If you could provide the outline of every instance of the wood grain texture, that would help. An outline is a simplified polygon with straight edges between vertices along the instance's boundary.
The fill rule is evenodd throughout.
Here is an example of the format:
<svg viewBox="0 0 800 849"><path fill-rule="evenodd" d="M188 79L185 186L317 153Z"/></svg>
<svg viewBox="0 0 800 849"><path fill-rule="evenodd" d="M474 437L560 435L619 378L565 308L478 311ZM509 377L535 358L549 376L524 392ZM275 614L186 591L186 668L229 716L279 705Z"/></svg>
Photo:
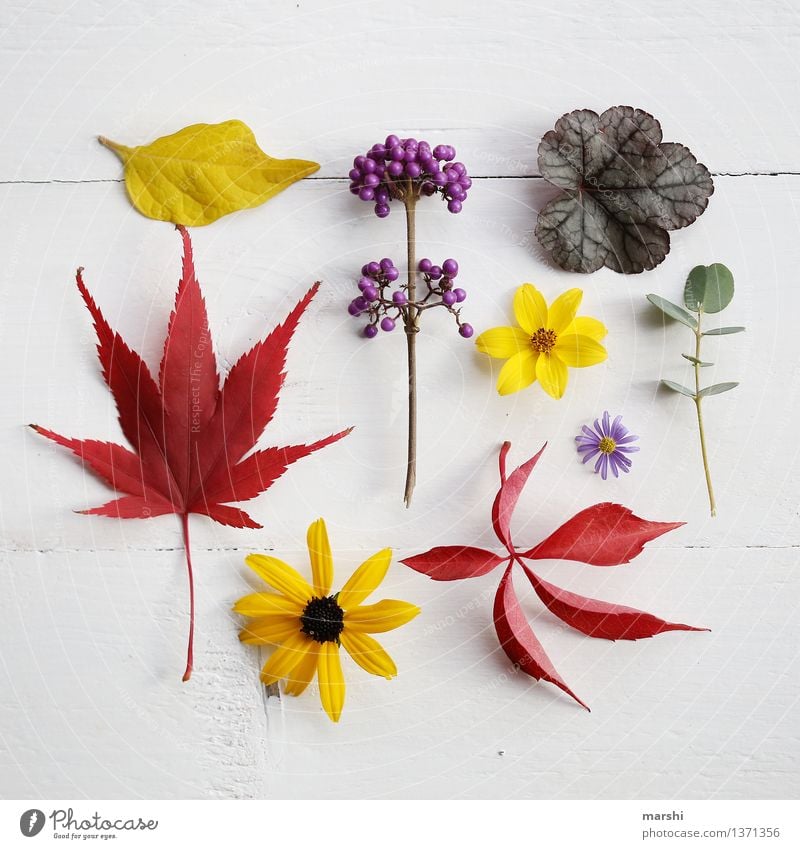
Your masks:
<svg viewBox="0 0 800 849"><path fill-rule="evenodd" d="M672 3L668 22L621 1L607 5L601 19L591 3L410 3L399 11L364 3L296 2L65 4L6 3L0 42L0 104L6 117L0 165L0 230L4 235L0 324L0 450L3 472L0 527L0 796L260 798L264 797L771 798L797 794L798 607L798 477L796 339L800 157L794 116L800 15L787 4ZM179 684L188 605L178 523L171 517L138 523L89 518L72 512L99 502L107 491L64 453L23 427L33 421L72 435L120 439L113 403L99 376L90 321L73 284L77 265L112 324L155 365L179 272L179 239L170 226L144 220L127 204L117 162L92 139L97 132L134 144L197 120L247 119L269 154L317 158L323 179L306 180L262 207L192 232L220 364L226 368L277 321L315 278L324 283L293 344L281 407L262 444L312 438L354 424L352 436L301 463L249 507L264 531L239 531L192 518L198 598L197 672L188 686ZM518 581L522 604L563 677L594 710L588 716L551 688L514 675L496 644L489 612L499 574L456 584L436 584L395 564L384 594L421 603L423 616L385 640L401 671L390 684L348 666L348 701L340 728L327 723L315 695L267 702L257 680L259 652L239 645L230 604L252 584L242 559L251 550L273 550L303 568L305 527L320 514L328 519L340 581L369 553L390 544L399 558L441 544L495 545L489 523L499 444L506 438L517 461L549 442L515 517L515 539L532 544L575 512L599 500L619 500L649 519L688 522L625 568L599 569L564 563L543 564L543 577L570 589L712 628L712 634L668 634L632 645L595 641L564 629ZM453 144L478 179L461 216L450 216L435 203L420 205L417 225L420 255L458 257L469 296L463 312L478 331L507 321L514 287L529 279L551 297L572 285L585 288L584 311L609 325L608 363L571 374L567 395L557 403L535 388L503 399L495 393L492 367L443 315L428 314L418 341L420 404L419 481L411 510L402 507L405 443L404 343L400 334L364 341L345 309L365 260L404 256L401 209L382 222L348 193L342 179L352 155L395 128ZM686 143L715 172L766 176L718 176L710 208L691 228L674 234L666 263L647 275L625 278L606 271L580 279L551 267L532 237L536 211L553 193L535 174L537 140L565 110L622 102L645 107L662 119L666 138ZM692 404L657 389L658 378L687 379L688 330L662 321L643 296L650 291L678 300L688 268L718 260L732 267L739 288L724 323L748 325L746 334L707 342L707 381L740 380L740 388L705 405L720 516L709 520ZM578 463L572 436L606 408L621 412L643 440L630 477L605 484ZM421 15L449 35L447 46L433 46L417 33ZM395 38L390 60L379 45Z"/></svg>

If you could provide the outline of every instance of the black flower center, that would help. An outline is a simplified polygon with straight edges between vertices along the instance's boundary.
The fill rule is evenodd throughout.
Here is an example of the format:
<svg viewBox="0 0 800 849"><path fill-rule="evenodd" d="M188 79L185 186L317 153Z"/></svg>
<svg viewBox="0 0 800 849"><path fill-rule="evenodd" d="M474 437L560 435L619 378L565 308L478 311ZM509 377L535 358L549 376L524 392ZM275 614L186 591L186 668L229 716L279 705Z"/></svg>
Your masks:
<svg viewBox="0 0 800 849"><path fill-rule="evenodd" d="M319 643L332 642L337 642L344 627L343 618L344 612L337 602L335 595L326 597L314 597L307 604L300 618L302 625L301 631Z"/></svg>

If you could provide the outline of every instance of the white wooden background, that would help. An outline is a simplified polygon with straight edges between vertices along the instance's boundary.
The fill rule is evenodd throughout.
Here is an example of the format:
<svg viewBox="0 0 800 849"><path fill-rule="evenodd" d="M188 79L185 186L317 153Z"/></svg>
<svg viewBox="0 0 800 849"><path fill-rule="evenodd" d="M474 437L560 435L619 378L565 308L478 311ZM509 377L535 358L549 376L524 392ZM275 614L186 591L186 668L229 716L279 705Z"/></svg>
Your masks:
<svg viewBox="0 0 800 849"><path fill-rule="evenodd" d="M284 0L89 2L6 0L0 13L0 129L2 558L0 567L0 794L6 797L784 797L798 794L798 435L797 325L800 310L800 145L798 139L800 8L784 0L674 0L645 8L632 0L331 2ZM108 496L70 457L23 426L33 421L73 435L120 439L112 401L99 376L89 319L72 282L78 264L110 320L155 363L179 272L179 240L170 226L141 218L126 202L118 161L94 141L98 132L133 145L190 124L234 117L248 122L267 152L318 159L320 172L257 210L233 215L192 234L218 352L226 365L280 318L315 278L326 282L294 341L280 413L263 444L315 437L354 423L350 438L306 460L250 506L266 529L242 532L193 518L198 604L197 670L190 684L180 684L188 616L185 569L176 519L118 522L72 513ZM499 443L509 438L516 461L551 443L520 504L517 536L532 542L589 503L613 498L651 519L688 522L618 570L548 562L542 572L562 586L714 629L710 634L669 634L635 644L595 641L560 626L518 582L526 611L564 678L594 709L588 715L554 688L512 675L491 628L491 602L499 575L442 586L395 564L384 595L417 601L424 612L411 626L385 636L401 675L388 683L347 664L348 702L339 727L326 720L315 695L267 702L257 679L259 652L240 646L230 604L252 584L242 557L267 548L303 566L305 528L319 514L328 518L340 579L368 553L389 544L402 556L442 543L494 545L488 522ZM403 256L402 209L380 222L343 182L352 157L391 131L454 145L477 180L461 215L451 216L434 202L419 211L420 254L458 257L469 296L464 312L478 330L507 321L513 289L530 279L550 297L572 285L585 287L584 311L609 325L607 364L573 374L560 403L536 389L503 399L496 394L490 367L442 316L429 315L420 338L421 428L420 480L411 510L403 509L404 353L401 335L364 341L345 312L357 270L366 259ZM673 238L671 255L656 271L628 278L605 271L582 279L553 269L531 237L536 212L551 192L537 176L537 140L567 110L618 104L645 107L662 121L666 139L686 143L716 176L708 213ZM747 334L707 342L708 380L740 379L741 389L706 403L720 518L709 520L691 403L656 390L658 377L687 378L685 328L662 325L643 298L650 290L678 299L688 268L717 260L732 267L739 289L723 321L748 325ZM606 484L578 463L572 436L607 407L643 437L632 475Z"/></svg>

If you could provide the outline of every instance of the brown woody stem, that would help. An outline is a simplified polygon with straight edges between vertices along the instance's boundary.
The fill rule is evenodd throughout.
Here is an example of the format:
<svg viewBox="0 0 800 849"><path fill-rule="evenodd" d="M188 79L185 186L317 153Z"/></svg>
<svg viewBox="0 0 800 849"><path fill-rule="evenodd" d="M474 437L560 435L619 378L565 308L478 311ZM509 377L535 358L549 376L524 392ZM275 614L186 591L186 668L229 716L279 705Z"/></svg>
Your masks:
<svg viewBox="0 0 800 849"><path fill-rule="evenodd" d="M416 374L416 337L419 330L419 311L414 304L416 297L415 212L417 198L411 181L409 178L404 198L407 228L407 290L408 306L404 314L404 326L407 344L408 374L408 444L407 465L404 500L409 508L416 481L417 411Z"/></svg>

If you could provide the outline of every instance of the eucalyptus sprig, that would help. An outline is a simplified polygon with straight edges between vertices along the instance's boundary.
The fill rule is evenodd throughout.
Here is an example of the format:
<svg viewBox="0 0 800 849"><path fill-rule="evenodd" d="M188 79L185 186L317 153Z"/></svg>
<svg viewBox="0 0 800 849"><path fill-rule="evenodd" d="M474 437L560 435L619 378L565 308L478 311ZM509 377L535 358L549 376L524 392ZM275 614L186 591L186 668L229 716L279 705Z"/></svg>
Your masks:
<svg viewBox="0 0 800 849"><path fill-rule="evenodd" d="M668 380L661 380L661 384L671 390L691 398L696 406L702 457L708 492L711 516L716 516L716 506L710 472L702 412L702 401L705 397L721 394L737 387L739 382L725 382L700 388L700 369L714 365L701 359L701 340L707 336L721 336L742 332L746 329L741 326L728 326L702 330L703 315L719 313L731 303L734 293L734 282L732 272L722 263L715 263L709 266L698 265L689 273L684 290L685 309L655 294L647 294L648 300L665 314L690 328L695 336L694 353L681 355L693 365L695 380L694 390L681 384Z"/></svg>

